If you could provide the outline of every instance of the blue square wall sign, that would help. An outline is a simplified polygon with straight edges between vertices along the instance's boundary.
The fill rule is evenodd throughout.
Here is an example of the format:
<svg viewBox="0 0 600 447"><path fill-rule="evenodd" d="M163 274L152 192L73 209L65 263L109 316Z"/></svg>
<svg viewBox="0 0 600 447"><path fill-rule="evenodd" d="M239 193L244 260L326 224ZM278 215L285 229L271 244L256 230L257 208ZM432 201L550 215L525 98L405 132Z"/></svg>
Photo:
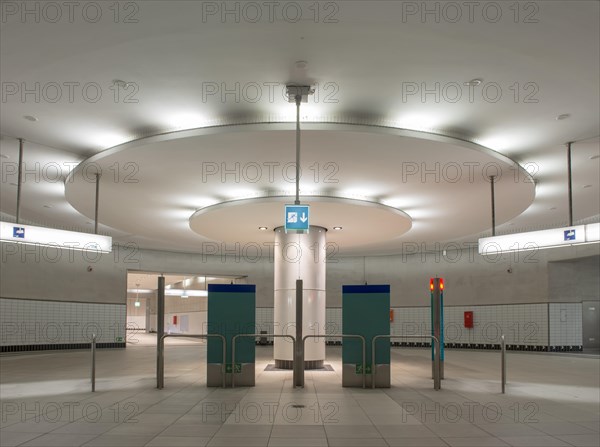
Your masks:
<svg viewBox="0 0 600 447"><path fill-rule="evenodd" d="M309 205L285 205L285 231L291 230L296 231L308 231L310 226L309 219L310 209Z"/></svg>
<svg viewBox="0 0 600 447"><path fill-rule="evenodd" d="M576 240L576 230L574 229L570 229L572 230L565 230L564 233L564 241L567 241Z"/></svg>
<svg viewBox="0 0 600 447"><path fill-rule="evenodd" d="M13 237L16 238L24 238L25 236L25 228L21 227L15 227L17 226L13 227Z"/></svg>

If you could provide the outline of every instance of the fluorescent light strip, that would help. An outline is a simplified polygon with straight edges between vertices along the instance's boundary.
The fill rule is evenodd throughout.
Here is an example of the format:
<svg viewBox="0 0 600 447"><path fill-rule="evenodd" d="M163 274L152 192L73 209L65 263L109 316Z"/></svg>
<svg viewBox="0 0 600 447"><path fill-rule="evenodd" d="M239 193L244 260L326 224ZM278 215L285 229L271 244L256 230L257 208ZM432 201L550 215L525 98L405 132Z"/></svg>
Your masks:
<svg viewBox="0 0 600 447"><path fill-rule="evenodd" d="M208 295L207 291L203 290L183 289L165 289L165 295L168 296L177 296L186 295L189 297L207 297Z"/></svg>
<svg viewBox="0 0 600 447"><path fill-rule="evenodd" d="M508 253L579 245L591 244L600 242L600 223L582 225L530 232L513 234L484 238L479 239L479 255L495 255L503 253Z"/></svg>
<svg viewBox="0 0 600 447"><path fill-rule="evenodd" d="M54 229L36 226L4 222L0 222L0 241L5 242L29 245L33 245L56 248L107 253L112 252L112 238L108 236L77 232Z"/></svg>

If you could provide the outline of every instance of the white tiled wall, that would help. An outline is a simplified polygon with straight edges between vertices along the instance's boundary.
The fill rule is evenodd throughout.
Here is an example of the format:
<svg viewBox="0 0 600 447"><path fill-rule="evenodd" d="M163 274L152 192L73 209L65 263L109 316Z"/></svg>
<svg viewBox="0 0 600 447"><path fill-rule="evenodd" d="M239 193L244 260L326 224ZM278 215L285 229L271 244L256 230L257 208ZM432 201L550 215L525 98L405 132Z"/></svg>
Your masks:
<svg viewBox="0 0 600 447"><path fill-rule="evenodd" d="M326 308L326 329L325 333L329 335L330 334L341 334L343 329L342 324L342 315L341 308ZM341 341L341 338L327 337L326 340L327 342L332 341Z"/></svg>
<svg viewBox="0 0 600 447"><path fill-rule="evenodd" d="M550 303L549 308L550 336L550 346L577 346L582 345L582 307L580 303Z"/></svg>
<svg viewBox="0 0 600 447"><path fill-rule="evenodd" d="M542 304L525 304L474 306L445 306L444 313L445 343L472 344L500 344L500 334L504 335L507 345L550 346L578 346L582 344L581 303ZM430 334L430 307L394 307L394 320L390 326L391 334L402 335ZM342 333L342 308L326 308L326 334ZM258 308L256 312L257 327L270 332L273 328L273 308ZM464 327L464 311L472 311L474 315L474 328L468 329ZM411 338L401 341L412 342L422 342L427 340ZM341 339L330 336L326 341L337 341Z"/></svg>
<svg viewBox="0 0 600 447"><path fill-rule="evenodd" d="M267 333L274 333L274 325L273 308L256 308L256 327L259 334L262 331L267 331Z"/></svg>
<svg viewBox="0 0 600 447"><path fill-rule="evenodd" d="M483 306L446 306L444 312L445 342L467 344L497 344L501 333L505 334L507 344L542 346L577 346L582 344L582 320L580 303L553 303L549 304L526 304ZM126 305L101 304L9 299L1 298L0 303L0 346L89 342L92 333L97 333L97 342L116 342L118 337L125 337L126 317ZM394 320L391 324L391 333L399 335L430 334L430 315L428 307L395 307ZM327 334L342 333L342 308L327 308L326 313L327 324L325 329ZM257 330L273 331L273 308L256 308ZM474 311L474 329L464 329L463 316L465 311ZM424 341L417 339L408 339L404 341ZM327 341L338 340L328 336Z"/></svg>
<svg viewBox="0 0 600 447"><path fill-rule="evenodd" d="M89 343L91 339L91 334L96 333L98 343L115 343L120 336L125 341L126 313L126 306L117 304L99 304L30 300L23 300L0 298L0 346L23 345L34 345L76 343Z"/></svg>
<svg viewBox="0 0 600 447"><path fill-rule="evenodd" d="M548 321L547 304L524 304L522 305L473 306L445 306L444 311L445 343L479 344L499 344L500 336L504 332L507 344L522 344L538 346L547 346ZM426 307L395 307L394 312L394 319L390 328L391 334L398 335L427 335L431 333L430 309ZM341 308L328 308L327 313L328 322L335 321L341 330ZM474 311L474 329L469 329L464 328L464 311ZM409 338L401 341L412 342L422 342L427 340L415 338Z"/></svg>

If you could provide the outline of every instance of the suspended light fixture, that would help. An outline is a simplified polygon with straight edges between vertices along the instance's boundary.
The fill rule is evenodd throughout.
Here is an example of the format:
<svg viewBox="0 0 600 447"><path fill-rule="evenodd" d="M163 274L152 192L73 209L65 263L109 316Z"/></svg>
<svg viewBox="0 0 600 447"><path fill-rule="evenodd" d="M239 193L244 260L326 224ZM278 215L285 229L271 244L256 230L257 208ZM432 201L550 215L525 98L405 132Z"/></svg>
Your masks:
<svg viewBox="0 0 600 447"><path fill-rule="evenodd" d="M19 150L17 196L15 223L0 221L0 241L22 245L33 245L56 248L107 253L112 252L112 237L98 235L99 187L100 174L96 174L95 230L95 234L82 233L22 224L20 217L22 182L22 171L24 147L24 140L19 138Z"/></svg>
<svg viewBox="0 0 600 447"><path fill-rule="evenodd" d="M141 303L139 301L139 288L140 284L138 283L136 283L136 300L134 304L135 307L137 308L141 306Z"/></svg>
<svg viewBox="0 0 600 447"><path fill-rule="evenodd" d="M187 299L189 297L186 290L186 284L187 278L184 278L183 283L183 293L182 291L181 298L183 299Z"/></svg>
<svg viewBox="0 0 600 447"><path fill-rule="evenodd" d="M165 289L165 296L178 296L182 298L197 297L204 297L208 296L207 291L203 290L196 290L192 289L188 290L180 289ZM185 297L181 296L185 294Z"/></svg>
<svg viewBox="0 0 600 447"><path fill-rule="evenodd" d="M572 178L571 149L572 143L567 143L568 190L568 205L569 213L568 220L569 226L560 228L530 232L512 234L499 236L495 236L495 209L494 186L494 177L491 178L492 194L492 237L479 238L479 255L495 255L505 253L569 246L598 243L600 242L600 223L573 226L573 217Z"/></svg>

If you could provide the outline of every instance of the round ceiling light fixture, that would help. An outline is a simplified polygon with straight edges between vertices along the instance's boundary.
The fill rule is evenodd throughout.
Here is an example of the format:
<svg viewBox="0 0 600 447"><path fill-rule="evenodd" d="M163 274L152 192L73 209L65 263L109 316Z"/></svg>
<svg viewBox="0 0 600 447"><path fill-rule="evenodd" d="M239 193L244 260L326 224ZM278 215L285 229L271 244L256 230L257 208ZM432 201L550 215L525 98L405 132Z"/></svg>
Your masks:
<svg viewBox="0 0 600 447"><path fill-rule="evenodd" d="M343 229L343 227L339 226L335 226L337 227L333 227L333 230L339 231Z"/></svg>
<svg viewBox="0 0 600 447"><path fill-rule="evenodd" d="M478 86L482 84L483 80L484 79L478 78L476 78L471 80L466 83L469 86Z"/></svg>
<svg viewBox="0 0 600 447"><path fill-rule="evenodd" d="M260 229L258 230L264 231L268 230L268 227L262 226L258 228Z"/></svg>

